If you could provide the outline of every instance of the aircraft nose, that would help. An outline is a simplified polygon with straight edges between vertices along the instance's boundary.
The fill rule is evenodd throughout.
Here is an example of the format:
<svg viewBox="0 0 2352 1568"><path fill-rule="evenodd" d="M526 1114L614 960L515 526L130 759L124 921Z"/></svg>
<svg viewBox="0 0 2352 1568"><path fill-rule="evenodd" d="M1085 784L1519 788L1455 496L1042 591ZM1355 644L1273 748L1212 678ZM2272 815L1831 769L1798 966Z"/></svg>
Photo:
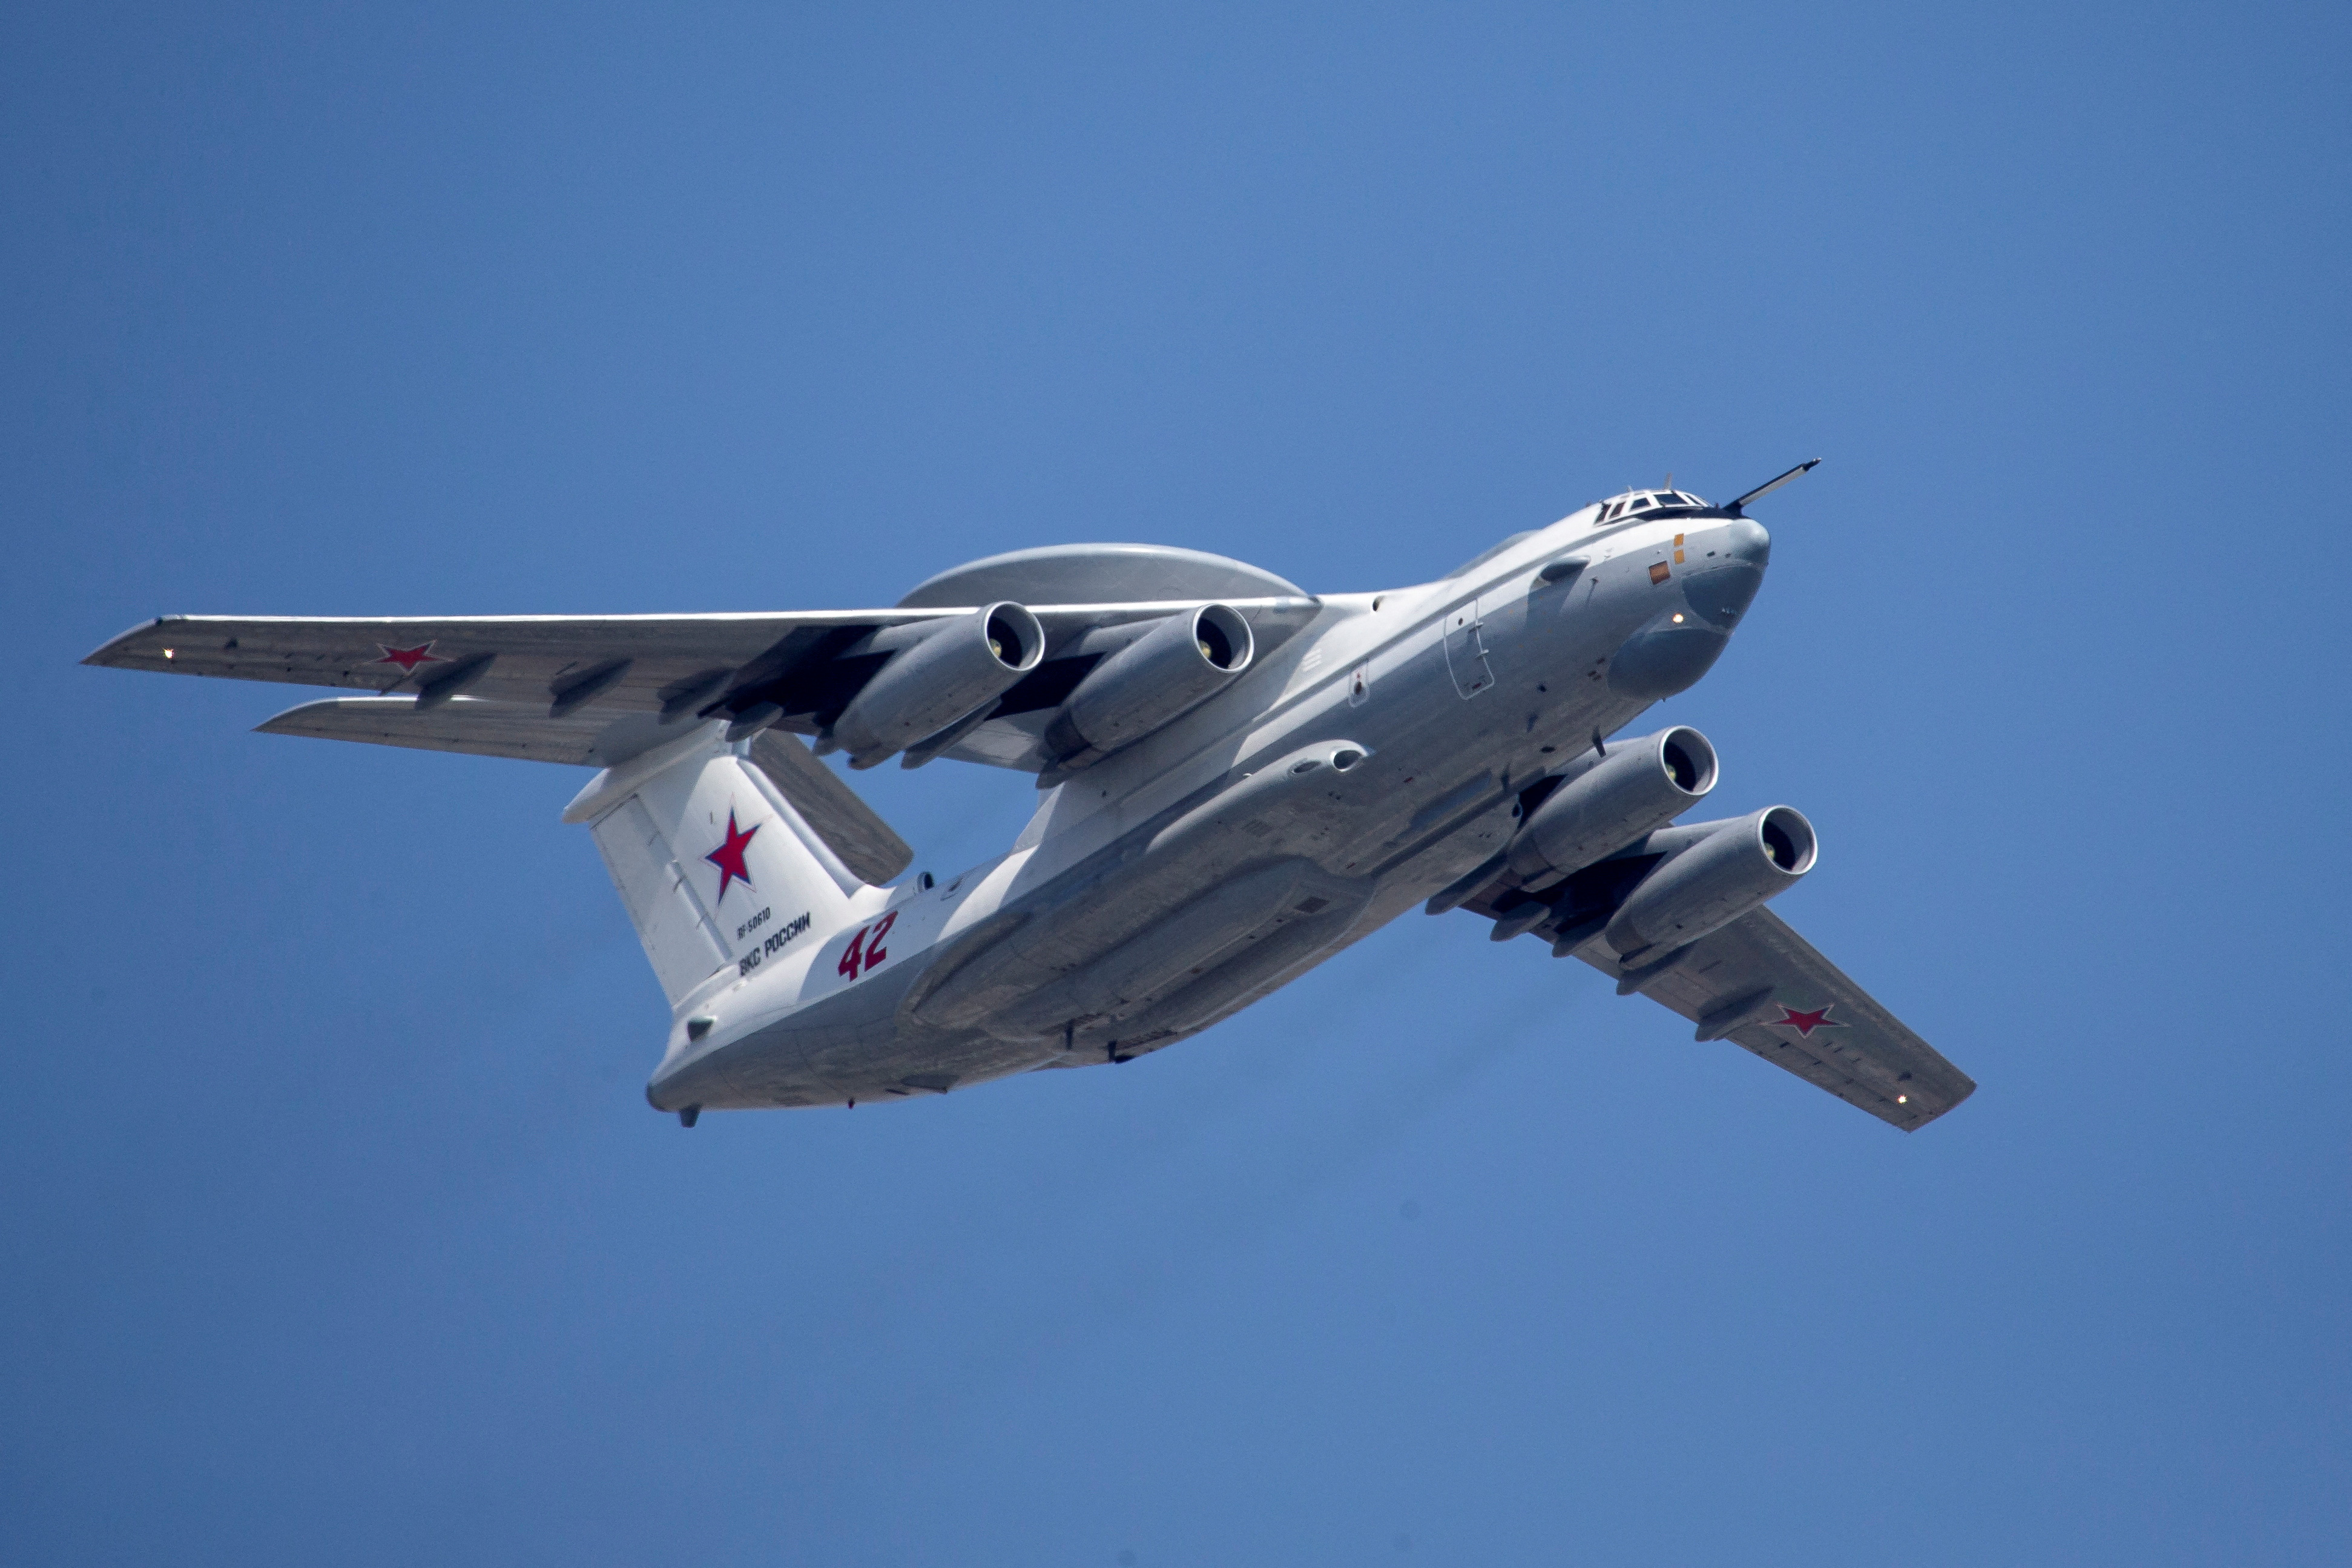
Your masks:
<svg viewBox="0 0 2352 1568"><path fill-rule="evenodd" d="M1702 618L1726 633L1732 629L1759 589L1769 557L1769 532L1753 521L1742 518L1727 521L1706 543L1708 554L1701 558L1705 563L1683 580L1685 598Z"/></svg>
<svg viewBox="0 0 2352 1568"><path fill-rule="evenodd" d="M1770 539L1768 531L1752 520L1741 518L1727 521L1722 528L1723 542L1718 546L1722 558L1749 565L1759 571L1769 564Z"/></svg>

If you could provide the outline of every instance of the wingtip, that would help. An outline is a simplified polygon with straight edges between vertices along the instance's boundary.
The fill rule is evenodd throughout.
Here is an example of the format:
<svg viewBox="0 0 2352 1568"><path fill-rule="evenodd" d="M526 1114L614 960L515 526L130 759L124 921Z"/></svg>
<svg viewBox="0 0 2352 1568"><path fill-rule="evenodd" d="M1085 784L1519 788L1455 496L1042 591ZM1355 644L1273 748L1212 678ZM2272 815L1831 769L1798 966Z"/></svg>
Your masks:
<svg viewBox="0 0 2352 1568"><path fill-rule="evenodd" d="M1938 1107L1916 1119L1907 1125L1897 1124L1898 1130L1907 1134L1922 1130L1947 1116L1973 1095L1978 1087L1974 1080L1959 1074L1959 1087Z"/></svg>
<svg viewBox="0 0 2352 1568"><path fill-rule="evenodd" d="M173 616L157 616L139 623L112 637L79 660L82 665L104 668L147 668L153 660L133 658L133 645L160 628L186 617Z"/></svg>

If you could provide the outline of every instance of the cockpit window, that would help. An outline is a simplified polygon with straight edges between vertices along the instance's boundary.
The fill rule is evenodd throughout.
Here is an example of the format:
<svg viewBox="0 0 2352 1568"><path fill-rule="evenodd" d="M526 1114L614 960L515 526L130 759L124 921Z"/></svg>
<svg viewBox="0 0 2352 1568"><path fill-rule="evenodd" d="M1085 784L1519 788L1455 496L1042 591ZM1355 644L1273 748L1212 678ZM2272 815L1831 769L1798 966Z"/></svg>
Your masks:
<svg viewBox="0 0 2352 1568"><path fill-rule="evenodd" d="M1592 526L1600 527L1622 518L1664 509L1684 508L1706 509L1709 503L1691 493L1668 489L1655 492L1632 492L1601 503Z"/></svg>
<svg viewBox="0 0 2352 1568"><path fill-rule="evenodd" d="M1469 573L1513 547L1530 536L1534 531L1527 531L1511 535L1444 574L1444 580L1457 578Z"/></svg>

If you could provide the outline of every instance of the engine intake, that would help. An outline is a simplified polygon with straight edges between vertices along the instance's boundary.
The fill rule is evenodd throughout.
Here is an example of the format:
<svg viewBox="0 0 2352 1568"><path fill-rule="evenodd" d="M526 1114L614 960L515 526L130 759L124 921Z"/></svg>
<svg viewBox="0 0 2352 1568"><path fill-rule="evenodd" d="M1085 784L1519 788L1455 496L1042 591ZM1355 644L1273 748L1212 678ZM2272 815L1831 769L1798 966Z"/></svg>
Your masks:
<svg viewBox="0 0 2352 1568"><path fill-rule="evenodd" d="M1528 818L1510 845L1507 866L1525 886L1546 886L1600 860L1670 821L1712 790L1719 775L1716 752L1705 736L1693 728L1676 726L1634 741L1618 742L1601 759L1557 788Z"/></svg>
<svg viewBox="0 0 2352 1568"><path fill-rule="evenodd" d="M1794 885L1817 861L1818 840L1809 821L1791 806L1775 805L1740 818L1675 830L1679 834L1710 826L1714 830L1657 867L1632 890L1603 930L1604 940L1625 960L1683 946L1735 921Z"/></svg>
<svg viewBox="0 0 2352 1568"><path fill-rule="evenodd" d="M1066 768L1078 767L1144 737L1190 710L1248 668L1255 655L1254 637L1248 621L1230 605L1213 603L1167 618L1098 665L1070 694L1045 733L1045 742Z"/></svg>
<svg viewBox="0 0 2352 1568"><path fill-rule="evenodd" d="M1001 602L937 624L891 658L834 722L833 736L849 753L852 767L870 768L993 701L1041 662L1045 648L1045 633L1035 616L1018 603Z"/></svg>

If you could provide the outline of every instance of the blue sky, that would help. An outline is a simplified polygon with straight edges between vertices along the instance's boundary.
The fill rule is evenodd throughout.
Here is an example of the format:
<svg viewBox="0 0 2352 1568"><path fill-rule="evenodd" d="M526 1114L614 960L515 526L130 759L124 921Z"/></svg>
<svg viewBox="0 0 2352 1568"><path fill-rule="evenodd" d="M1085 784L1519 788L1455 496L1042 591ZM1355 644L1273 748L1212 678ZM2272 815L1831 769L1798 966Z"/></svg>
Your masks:
<svg viewBox="0 0 2352 1568"><path fill-rule="evenodd" d="M2340 499L2347 457L2347 16L2326 6L391 7L15 8L0 48L0 459L15 680L0 978L11 1024L0 1117L0 1538L25 1562L984 1564L2321 1563L2352 1553L2351 1358ZM572 771L250 736L293 693L79 668L89 648L152 613L465 613L856 607L971 556L1057 540L1146 539L1234 553L1325 592L1406 584L1621 486L1665 477L1720 499L1813 455L1821 470L1767 503L1774 571L1724 663L1664 711L1717 742L1727 814L1787 799L1821 827L1822 864L1780 910L1982 1083L1960 1111L1909 1139L1466 916L1406 918L1238 1020L1125 1069L1055 1074L893 1109L709 1117L689 1134L641 1102L665 1010L586 836L557 822ZM857 781L938 870L996 853L1024 819L1025 778L945 765Z"/></svg>

